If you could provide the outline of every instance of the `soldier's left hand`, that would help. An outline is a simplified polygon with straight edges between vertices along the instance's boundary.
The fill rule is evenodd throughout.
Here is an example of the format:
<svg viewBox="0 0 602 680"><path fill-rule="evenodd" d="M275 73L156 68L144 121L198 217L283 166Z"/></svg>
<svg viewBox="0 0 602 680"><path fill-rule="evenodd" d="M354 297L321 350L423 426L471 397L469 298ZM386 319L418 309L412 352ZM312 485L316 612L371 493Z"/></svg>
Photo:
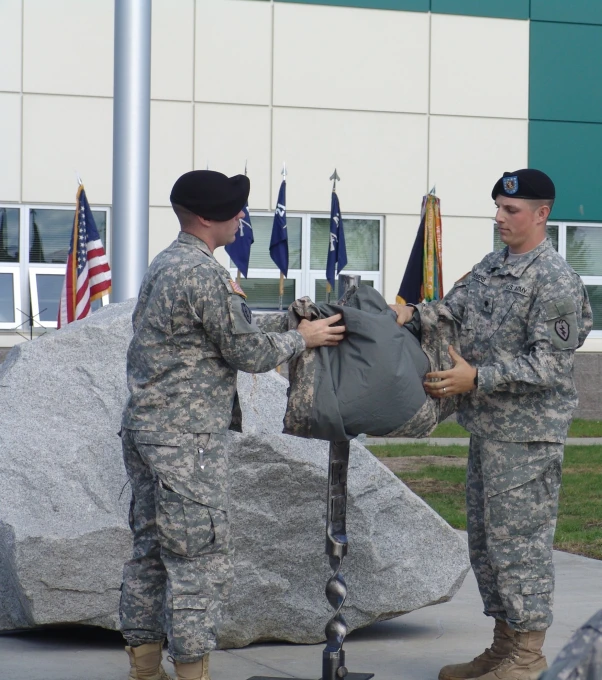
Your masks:
<svg viewBox="0 0 602 680"><path fill-rule="evenodd" d="M426 375L427 381L424 382L425 391L432 397L441 398L452 396L468 392L475 389L474 379L477 373L477 369L472 366L457 353L450 344L448 351L454 363L454 367L450 370L431 372Z"/></svg>

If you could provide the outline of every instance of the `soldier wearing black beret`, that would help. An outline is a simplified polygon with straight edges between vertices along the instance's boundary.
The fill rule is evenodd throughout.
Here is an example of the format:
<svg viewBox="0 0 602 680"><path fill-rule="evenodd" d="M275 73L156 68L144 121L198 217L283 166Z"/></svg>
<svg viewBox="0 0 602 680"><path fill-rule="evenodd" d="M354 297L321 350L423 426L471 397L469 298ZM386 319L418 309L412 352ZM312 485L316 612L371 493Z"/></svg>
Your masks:
<svg viewBox="0 0 602 680"><path fill-rule="evenodd" d="M469 553L486 614L495 620L493 644L470 662L444 666L438 680L535 680L547 666L542 650L546 629L551 625L554 578L552 555L564 445L577 400L573 376L574 351L582 345L592 327L592 312L583 282L546 237L546 226L556 195L553 181L541 170L522 169L505 173L496 181L491 194L496 206L496 227L506 248L489 254L452 288L442 302L459 322L461 356L450 347L454 369L427 374L426 391L437 398L459 395L457 421L471 433L466 488ZM400 324L413 320L410 328L420 327L429 317L420 315L421 305L410 307L395 306Z"/></svg>
<svg viewBox="0 0 602 680"><path fill-rule="evenodd" d="M214 249L234 241L251 186L246 176L229 177L217 172L201 170L185 173L174 184L170 198L181 228L178 238L154 259L144 277L133 317L134 334L127 353L127 378L130 395L123 414L121 434L124 460L132 491L130 519L134 545L133 558L124 565L120 618L130 660L129 680L170 680L161 666L163 644L166 637L178 680L209 680L208 657L215 645L221 619L221 603L229 591L232 573L228 510L229 482L227 429L241 429L241 414L236 389L237 370L253 373L266 372L303 352L306 348L338 344L345 328L332 326L342 315L311 322L302 321L297 330L279 333L262 331L247 305L245 292L214 257Z"/></svg>

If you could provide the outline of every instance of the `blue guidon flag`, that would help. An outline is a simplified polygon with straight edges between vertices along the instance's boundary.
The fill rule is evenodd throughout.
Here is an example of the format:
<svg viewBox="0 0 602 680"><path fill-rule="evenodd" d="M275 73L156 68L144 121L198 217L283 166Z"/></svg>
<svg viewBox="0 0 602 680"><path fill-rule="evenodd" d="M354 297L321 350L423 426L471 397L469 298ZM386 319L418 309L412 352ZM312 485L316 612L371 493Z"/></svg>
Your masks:
<svg viewBox="0 0 602 680"><path fill-rule="evenodd" d="M331 203L330 226L328 252L326 270L326 277L330 286L330 290L334 290L335 286L335 264L336 266L336 275L340 274L341 270L347 265L347 257L345 239L339 201L336 193L333 189Z"/></svg>
<svg viewBox="0 0 602 680"><path fill-rule="evenodd" d="M282 180L279 192L274 218L269 250L271 258L284 276L287 276L289 263L288 236L286 218L286 180Z"/></svg>
<svg viewBox="0 0 602 680"><path fill-rule="evenodd" d="M246 279L248 272L250 258L251 246L254 242L253 232L249 213L248 204L243 207L244 215L240 220L238 232L237 230L235 241L225 246L226 251L238 269Z"/></svg>

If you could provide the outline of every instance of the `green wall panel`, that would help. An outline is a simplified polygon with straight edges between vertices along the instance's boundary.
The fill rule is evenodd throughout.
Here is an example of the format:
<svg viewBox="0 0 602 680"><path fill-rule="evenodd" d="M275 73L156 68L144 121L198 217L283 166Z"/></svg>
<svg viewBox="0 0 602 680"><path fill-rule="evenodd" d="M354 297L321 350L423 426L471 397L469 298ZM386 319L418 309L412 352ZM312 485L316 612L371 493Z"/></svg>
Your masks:
<svg viewBox="0 0 602 680"><path fill-rule="evenodd" d="M602 0L531 0L531 19L536 20L577 23L594 24L602 24Z"/></svg>
<svg viewBox="0 0 602 680"><path fill-rule="evenodd" d="M602 60L602 26L553 23L532 21L530 25L530 79L529 118L534 119L582 122L602 122L602 89L599 85Z"/></svg>
<svg viewBox="0 0 602 680"><path fill-rule="evenodd" d="M424 12L428 12L430 8L430 0L274 0L277 2L291 2L304 4L323 5L330 5L352 7L357 7L375 9L398 10Z"/></svg>
<svg viewBox="0 0 602 680"><path fill-rule="evenodd" d="M552 215L553 219L588 221L602 221L602 173L600 169L600 158L602 158L602 124L565 123L541 121L529 121L529 166L542 170L551 176L556 185L557 196Z"/></svg>
<svg viewBox="0 0 602 680"><path fill-rule="evenodd" d="M431 11L435 13L441 13L461 15L472 15L476 16L518 19L529 19L529 0L431 0Z"/></svg>

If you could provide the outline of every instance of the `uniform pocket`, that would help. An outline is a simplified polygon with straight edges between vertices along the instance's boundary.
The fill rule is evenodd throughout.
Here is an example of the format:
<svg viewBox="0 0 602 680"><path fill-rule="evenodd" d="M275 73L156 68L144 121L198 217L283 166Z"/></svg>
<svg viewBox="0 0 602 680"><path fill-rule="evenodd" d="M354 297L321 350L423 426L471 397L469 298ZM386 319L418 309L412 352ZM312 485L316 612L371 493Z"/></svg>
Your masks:
<svg viewBox="0 0 602 680"><path fill-rule="evenodd" d="M579 345L579 331L575 303L573 299L567 297L554 300L545 303L545 317L548 330L552 343L557 349L564 350L569 350L576 349Z"/></svg>
<svg viewBox="0 0 602 680"><path fill-rule="evenodd" d="M544 458L509 470L489 478L486 482L488 502L486 510L486 514L492 537L503 540L522 535L531 535L537 528L551 520L556 514L561 476L561 461L557 458L552 459Z"/></svg>
<svg viewBox="0 0 602 680"><path fill-rule="evenodd" d="M186 557L196 557L213 551L216 538L213 521L210 509L206 506L196 502L170 489L160 478L156 487L157 526L158 538L163 548L175 554Z"/></svg>

